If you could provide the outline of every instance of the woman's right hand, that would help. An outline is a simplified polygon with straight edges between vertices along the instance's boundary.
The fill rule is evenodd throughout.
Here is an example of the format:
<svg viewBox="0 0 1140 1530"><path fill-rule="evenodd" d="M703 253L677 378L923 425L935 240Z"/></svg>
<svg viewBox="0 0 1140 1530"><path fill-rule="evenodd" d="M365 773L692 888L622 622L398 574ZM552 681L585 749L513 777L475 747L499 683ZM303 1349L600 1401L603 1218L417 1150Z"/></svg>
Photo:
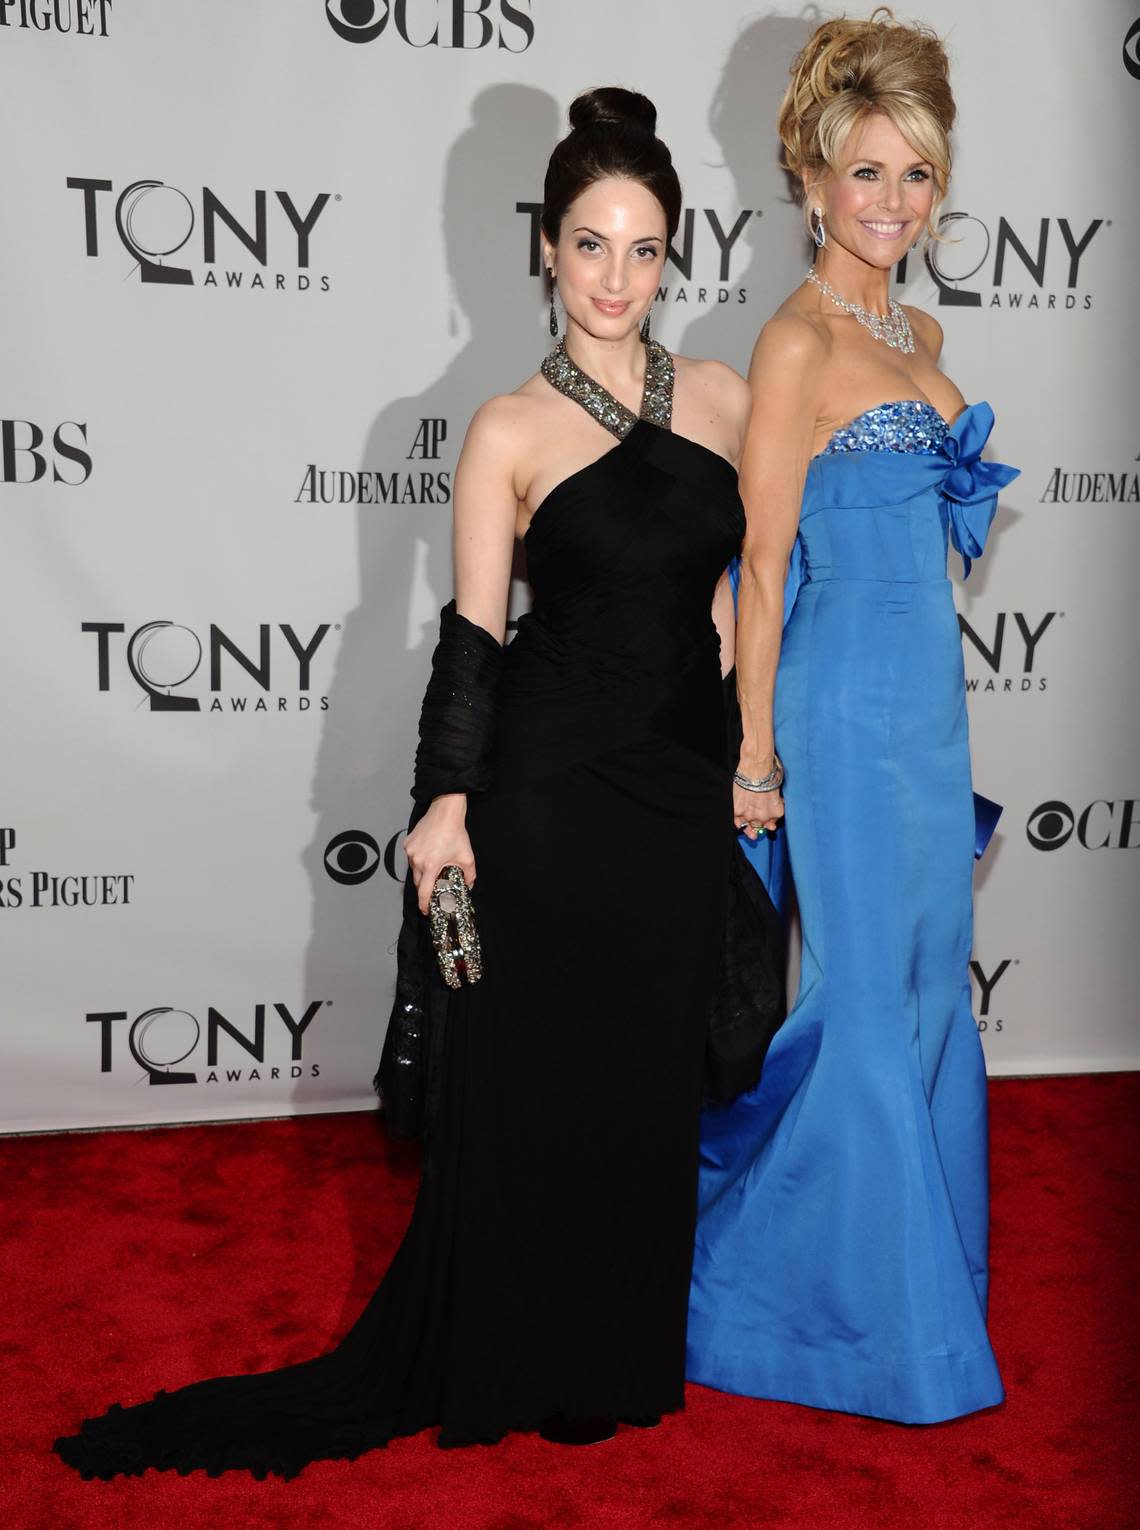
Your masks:
<svg viewBox="0 0 1140 1530"><path fill-rule="evenodd" d="M469 889L474 885L476 873L473 851L466 827L466 794L458 793L436 797L423 816L406 838L405 849L418 895L420 912L427 915L432 891L443 867L451 865L458 866Z"/></svg>

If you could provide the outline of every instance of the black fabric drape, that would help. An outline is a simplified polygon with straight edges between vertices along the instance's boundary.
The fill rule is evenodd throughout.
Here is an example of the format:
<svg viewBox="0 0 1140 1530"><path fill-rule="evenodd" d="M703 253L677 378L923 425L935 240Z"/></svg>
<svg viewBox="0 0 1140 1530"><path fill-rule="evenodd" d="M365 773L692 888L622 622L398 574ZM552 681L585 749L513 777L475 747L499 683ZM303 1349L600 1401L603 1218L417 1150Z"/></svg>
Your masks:
<svg viewBox="0 0 1140 1530"><path fill-rule="evenodd" d="M432 661L432 671L422 705L412 795L417 803L428 804L438 795L486 791L490 783L497 692L503 664L503 647L490 633L458 614L453 600L441 612L439 637Z"/></svg>
<svg viewBox="0 0 1140 1530"><path fill-rule="evenodd" d="M490 784L497 693L504 649L490 633L458 614L453 600L441 612L439 636L421 711L412 794L416 801L409 824L410 833L435 797L450 793L484 792ZM395 997L374 1086L382 1099L387 1127L395 1138L423 1136L434 1112L439 1085L439 1063L448 992L439 975L427 921L419 911L417 890L409 867L404 883L402 925L397 944L397 975Z"/></svg>
<svg viewBox="0 0 1140 1530"><path fill-rule="evenodd" d="M710 1009L702 1095L704 1105L726 1105L758 1083L769 1044L786 1015L784 926L738 843L731 858L724 944L718 984ZM496 696L504 651L490 634L457 614L453 601L441 613L440 636L421 713L410 832L434 797L451 792L484 792L491 784ZM426 1136L437 1104L440 1056L449 992L440 977L426 919L419 912L417 892L409 870L404 887L403 919L397 946L396 992L374 1087L382 1100L388 1130L399 1139ZM740 716L733 671L725 680L728 760L735 761L740 747Z"/></svg>

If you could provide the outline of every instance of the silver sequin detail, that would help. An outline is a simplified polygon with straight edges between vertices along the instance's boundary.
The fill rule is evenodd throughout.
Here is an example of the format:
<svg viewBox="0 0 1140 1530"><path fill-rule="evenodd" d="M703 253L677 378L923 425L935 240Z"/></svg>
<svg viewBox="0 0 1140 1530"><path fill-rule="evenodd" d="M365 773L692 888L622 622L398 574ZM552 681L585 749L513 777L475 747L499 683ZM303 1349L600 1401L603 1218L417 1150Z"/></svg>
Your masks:
<svg viewBox="0 0 1140 1530"><path fill-rule="evenodd" d="M453 864L442 869L434 887L429 903L429 926L442 978L450 989L462 988L459 963L464 964L467 979L472 985L482 977L481 946L470 898L462 872Z"/></svg>
<svg viewBox="0 0 1140 1530"><path fill-rule="evenodd" d="M562 340L541 363L542 374L553 387L582 406L603 426L620 439L625 437L637 421L633 413L579 368L568 356ZM675 369L671 356L659 342L651 339L647 344L646 368L640 418L666 430L670 430Z"/></svg>
<svg viewBox="0 0 1140 1530"><path fill-rule="evenodd" d="M892 452L934 456L939 451L949 427L937 410L925 401L907 400L884 404L867 410L832 435L821 455L849 452Z"/></svg>

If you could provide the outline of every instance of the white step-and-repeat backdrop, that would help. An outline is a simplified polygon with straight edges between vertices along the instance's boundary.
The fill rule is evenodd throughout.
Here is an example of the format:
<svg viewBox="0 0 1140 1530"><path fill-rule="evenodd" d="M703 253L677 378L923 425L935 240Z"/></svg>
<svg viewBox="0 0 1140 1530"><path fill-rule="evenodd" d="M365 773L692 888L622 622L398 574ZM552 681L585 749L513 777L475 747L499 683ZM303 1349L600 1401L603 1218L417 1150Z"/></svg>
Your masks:
<svg viewBox="0 0 1140 1530"><path fill-rule="evenodd" d="M0 763L0 1130L23 1130L365 1107L390 1002L414 728L440 607L450 595L449 490L467 419L480 401L532 373L546 346L536 224L545 162L573 94L591 83L626 83L654 97L687 197L660 293L655 331L673 349L745 366L757 329L806 265L801 225L776 162L774 119L789 63L821 13L733 0L211 0L164 6L131 0L0 0L0 98L4 102L0 537L3 736ZM1006 805L1000 834L979 875L975 973L977 1018L994 1074L1139 1066L1137 588L1139 443L1131 375L1137 353L1135 148L1140 117L1140 5L1109 0L929 0L922 16L949 37L961 122L945 244L899 274L907 298L934 310L946 329L945 364L968 396L996 407L995 455L1024 467L960 603L978 788Z"/></svg>

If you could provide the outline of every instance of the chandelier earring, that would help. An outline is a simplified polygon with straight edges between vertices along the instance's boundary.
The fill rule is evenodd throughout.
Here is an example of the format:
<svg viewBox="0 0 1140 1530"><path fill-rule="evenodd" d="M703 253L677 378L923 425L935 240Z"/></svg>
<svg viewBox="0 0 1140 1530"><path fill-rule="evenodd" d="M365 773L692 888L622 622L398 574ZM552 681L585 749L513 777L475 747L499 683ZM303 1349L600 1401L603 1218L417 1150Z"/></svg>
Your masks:
<svg viewBox="0 0 1140 1530"><path fill-rule="evenodd" d="M645 314L640 329L640 334L643 341L648 345L650 338L652 304Z"/></svg>
<svg viewBox="0 0 1140 1530"><path fill-rule="evenodd" d="M826 246L826 234L823 209L819 207L813 207L812 214L815 221L812 227L812 237L816 247L821 249Z"/></svg>
<svg viewBox="0 0 1140 1530"><path fill-rule="evenodd" d="M559 332L559 326L555 303L555 275L552 267L548 267L547 272L550 283L550 306L549 325L551 337L556 337Z"/></svg>

